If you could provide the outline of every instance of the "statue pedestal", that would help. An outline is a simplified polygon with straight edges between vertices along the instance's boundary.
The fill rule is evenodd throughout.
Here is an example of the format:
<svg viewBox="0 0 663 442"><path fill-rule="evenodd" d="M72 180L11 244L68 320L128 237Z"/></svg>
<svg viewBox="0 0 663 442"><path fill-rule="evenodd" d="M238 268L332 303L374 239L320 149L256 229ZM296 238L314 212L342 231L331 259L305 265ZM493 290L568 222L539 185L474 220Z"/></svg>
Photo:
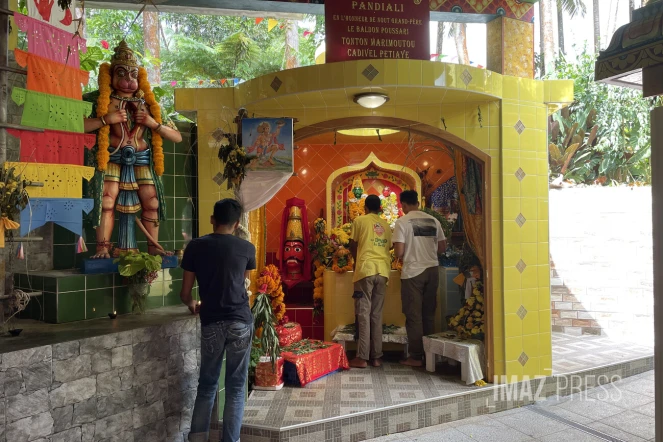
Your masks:
<svg viewBox="0 0 663 442"><path fill-rule="evenodd" d="M84 274L91 274L114 273L118 273L118 264L114 262L115 258L110 258L108 259L87 259L83 261L81 272ZM179 264L177 256L162 256L162 269L177 268Z"/></svg>

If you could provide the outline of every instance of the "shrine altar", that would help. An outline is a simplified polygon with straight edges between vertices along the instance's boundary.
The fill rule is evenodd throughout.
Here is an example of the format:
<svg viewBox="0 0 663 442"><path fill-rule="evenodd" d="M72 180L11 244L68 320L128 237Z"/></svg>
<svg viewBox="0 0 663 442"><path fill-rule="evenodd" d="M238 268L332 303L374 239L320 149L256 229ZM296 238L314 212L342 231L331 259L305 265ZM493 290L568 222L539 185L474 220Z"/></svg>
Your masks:
<svg viewBox="0 0 663 442"><path fill-rule="evenodd" d="M284 369L284 379L286 383L297 385L303 387L309 383L336 371L349 369L349 363L343 346L337 343L305 339L282 348L281 357L285 360Z"/></svg>

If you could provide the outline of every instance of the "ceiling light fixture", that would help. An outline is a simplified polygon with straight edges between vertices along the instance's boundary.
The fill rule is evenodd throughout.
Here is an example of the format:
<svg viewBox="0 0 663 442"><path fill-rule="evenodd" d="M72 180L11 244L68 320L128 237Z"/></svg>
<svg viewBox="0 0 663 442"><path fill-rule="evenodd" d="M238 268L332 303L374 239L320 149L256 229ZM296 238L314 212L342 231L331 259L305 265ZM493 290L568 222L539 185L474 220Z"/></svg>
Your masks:
<svg viewBox="0 0 663 442"><path fill-rule="evenodd" d="M364 128L360 128L358 129L354 129L338 130L338 133L348 136L356 136L363 137L372 136L376 136L377 131L379 130L379 134L382 136L394 134L399 132L398 130L390 129L365 128Z"/></svg>
<svg viewBox="0 0 663 442"><path fill-rule="evenodd" d="M355 95L353 101L361 106L365 108L372 109L378 108L384 104L389 101L389 97L385 94L372 92Z"/></svg>

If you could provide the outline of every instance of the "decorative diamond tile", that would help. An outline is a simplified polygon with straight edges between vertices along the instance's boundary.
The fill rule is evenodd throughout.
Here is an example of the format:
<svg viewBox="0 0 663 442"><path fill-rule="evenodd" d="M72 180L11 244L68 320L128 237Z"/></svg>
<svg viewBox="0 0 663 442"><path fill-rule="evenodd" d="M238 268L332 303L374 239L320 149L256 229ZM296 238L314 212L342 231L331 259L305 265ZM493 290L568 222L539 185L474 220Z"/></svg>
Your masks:
<svg viewBox="0 0 663 442"><path fill-rule="evenodd" d="M522 352L519 358L518 357L518 361L523 367L525 366L529 359L529 358L525 352Z"/></svg>
<svg viewBox="0 0 663 442"><path fill-rule="evenodd" d="M282 82L276 75L275 77L271 84L272 89L276 92L278 92L282 84Z"/></svg>
<svg viewBox="0 0 663 442"><path fill-rule="evenodd" d="M521 167L516 171L515 175L519 181L522 181L526 175L526 174Z"/></svg>
<svg viewBox="0 0 663 442"><path fill-rule="evenodd" d="M212 179L217 185L220 185L225 181L222 172L220 172L216 174Z"/></svg>
<svg viewBox="0 0 663 442"><path fill-rule="evenodd" d="M465 69L461 76L462 80L466 86L471 82L473 78L469 71L466 69Z"/></svg>
<svg viewBox="0 0 663 442"><path fill-rule="evenodd" d="M370 63L362 73L369 81L372 81L379 73L379 71L371 64Z"/></svg>
<svg viewBox="0 0 663 442"><path fill-rule="evenodd" d="M523 133L526 128L524 124L523 124L521 120L520 120L516 123L515 127L516 131L520 134L519 135Z"/></svg>
<svg viewBox="0 0 663 442"><path fill-rule="evenodd" d="M523 273L524 271L527 266L525 262L521 259L517 264L516 267L520 273Z"/></svg>
<svg viewBox="0 0 663 442"><path fill-rule="evenodd" d="M526 218L522 214L519 214L515 221L520 226L518 227L522 227L525 223L526 222Z"/></svg>
<svg viewBox="0 0 663 442"><path fill-rule="evenodd" d="M525 307L521 305L517 312L517 314L520 318L522 321L528 312Z"/></svg>

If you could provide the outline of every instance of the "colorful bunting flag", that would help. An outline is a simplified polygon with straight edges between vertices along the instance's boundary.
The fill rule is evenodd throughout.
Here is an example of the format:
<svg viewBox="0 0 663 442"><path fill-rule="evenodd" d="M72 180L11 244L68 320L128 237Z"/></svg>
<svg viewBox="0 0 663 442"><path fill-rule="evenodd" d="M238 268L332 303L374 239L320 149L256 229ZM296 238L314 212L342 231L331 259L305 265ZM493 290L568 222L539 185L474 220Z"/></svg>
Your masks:
<svg viewBox="0 0 663 442"><path fill-rule="evenodd" d="M78 254L83 253L88 251L87 247L83 238L83 236L79 236L79 238L77 244L76 253Z"/></svg>
<svg viewBox="0 0 663 442"><path fill-rule="evenodd" d="M222 85L226 85L224 84L228 81L226 79L222 79L221 82Z"/></svg>
<svg viewBox="0 0 663 442"><path fill-rule="evenodd" d="M172 87L175 87L177 85L177 81L171 81L170 83Z"/></svg>
<svg viewBox="0 0 663 442"><path fill-rule="evenodd" d="M272 32L271 31L274 27L278 25L278 21L274 19L268 19L268 32Z"/></svg>
<svg viewBox="0 0 663 442"><path fill-rule="evenodd" d="M255 24L258 25L263 21L264 21L264 18L256 18L255 20ZM271 19L270 20L271 22Z"/></svg>
<svg viewBox="0 0 663 442"><path fill-rule="evenodd" d="M307 30L303 32L303 37L306 38L308 36L314 34L310 31Z"/></svg>

